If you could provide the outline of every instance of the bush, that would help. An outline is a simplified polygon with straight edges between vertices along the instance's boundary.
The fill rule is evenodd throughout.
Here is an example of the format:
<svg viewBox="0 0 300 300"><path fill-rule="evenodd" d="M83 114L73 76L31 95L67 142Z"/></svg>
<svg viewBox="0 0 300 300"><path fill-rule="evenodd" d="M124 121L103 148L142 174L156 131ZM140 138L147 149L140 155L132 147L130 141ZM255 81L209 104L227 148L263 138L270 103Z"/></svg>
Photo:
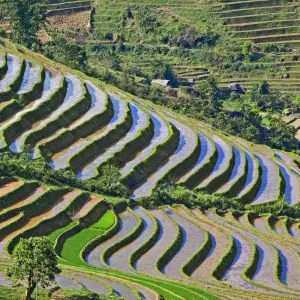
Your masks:
<svg viewBox="0 0 300 300"><path fill-rule="evenodd" d="M43 48L44 54L54 60L64 64L70 67L84 72L88 72L88 59L85 47L79 45L71 41L67 41L62 35L54 35L53 40L44 45Z"/></svg>
<svg viewBox="0 0 300 300"><path fill-rule="evenodd" d="M121 175L118 168L112 165L105 165L99 170L100 174L97 178L86 181L86 186L87 186L89 190L101 191L111 195L118 196L128 196L129 192L128 188L123 184L121 182Z"/></svg>

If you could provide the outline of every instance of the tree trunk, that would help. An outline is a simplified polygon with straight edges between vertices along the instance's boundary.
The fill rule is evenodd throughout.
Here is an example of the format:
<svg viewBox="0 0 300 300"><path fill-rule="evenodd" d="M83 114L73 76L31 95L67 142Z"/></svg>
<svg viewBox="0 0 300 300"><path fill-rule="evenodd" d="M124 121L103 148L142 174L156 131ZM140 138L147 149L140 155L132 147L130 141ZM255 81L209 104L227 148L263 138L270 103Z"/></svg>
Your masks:
<svg viewBox="0 0 300 300"><path fill-rule="evenodd" d="M26 293L26 300L30 300L33 293L35 289L37 284L35 283L37 282L32 282L32 284L28 286Z"/></svg>

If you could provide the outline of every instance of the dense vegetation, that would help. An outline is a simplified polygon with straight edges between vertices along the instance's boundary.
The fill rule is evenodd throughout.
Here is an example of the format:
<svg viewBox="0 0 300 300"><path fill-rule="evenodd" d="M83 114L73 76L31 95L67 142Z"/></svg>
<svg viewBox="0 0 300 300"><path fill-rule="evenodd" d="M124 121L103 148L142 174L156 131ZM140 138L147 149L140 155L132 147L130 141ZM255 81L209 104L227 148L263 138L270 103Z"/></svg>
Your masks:
<svg viewBox="0 0 300 300"><path fill-rule="evenodd" d="M36 36L39 30L43 28L45 20L46 6L48 2L47 0L38 1L32 0L8 0L0 0L1 9L8 14L10 19L11 25L13 32L12 38L14 42L18 43L23 44L29 48L34 47L37 42L37 38Z"/></svg>

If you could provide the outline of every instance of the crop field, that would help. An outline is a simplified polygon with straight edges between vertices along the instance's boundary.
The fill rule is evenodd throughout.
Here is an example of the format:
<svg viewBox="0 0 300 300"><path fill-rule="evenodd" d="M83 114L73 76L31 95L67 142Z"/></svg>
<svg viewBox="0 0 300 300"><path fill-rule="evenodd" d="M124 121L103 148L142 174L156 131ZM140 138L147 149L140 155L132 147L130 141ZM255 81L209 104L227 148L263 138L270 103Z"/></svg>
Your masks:
<svg viewBox="0 0 300 300"><path fill-rule="evenodd" d="M156 14L160 25L166 30L180 22L193 26L201 29L203 18L207 12L225 28L230 36L238 43L242 44L246 41L250 41L255 44L259 55L264 51L260 49L269 49L262 55L263 59L250 61L234 68L228 72L223 69L221 73L208 65L199 65L200 59L193 59L193 57L201 56L201 51L196 47L189 49L185 49L185 54L178 58L174 53L165 55L168 51L164 44L157 41L155 45L142 41L146 53L150 53L152 47L160 48L155 57L145 54L141 55L133 54L122 57L122 63L125 68L135 63L144 71L156 59L162 59L172 66L180 82L191 82L195 84L202 80L214 75L219 76L221 86L227 87L229 83L238 82L246 89L255 81L267 80L272 88L283 93L292 93L299 94L299 65L297 49L300 42L300 27L299 2L284 0L262 0L244 1L222 0L217 1L141 1L132 4L135 8L149 10ZM107 0L99 2L96 7L96 11L93 22L94 30L100 42L96 40L96 44L114 43L118 35L122 35L129 49L140 38L131 33L137 30L135 22L131 23L126 23L121 32L120 25L131 5L125 1L114 1ZM170 23L164 24L168 19Z"/></svg>
<svg viewBox="0 0 300 300"><path fill-rule="evenodd" d="M62 32L76 32L77 37L79 33L84 36L88 31L88 27L90 26L91 12L94 2L93 0L82 0L84 1L70 0L66 1L60 0L52 0L48 3L46 16L47 18L47 30L51 31ZM44 41L49 39L48 35L44 30L41 33L40 39Z"/></svg>
<svg viewBox="0 0 300 300"><path fill-rule="evenodd" d="M49 16L47 19L48 23L48 27L52 30L54 29L60 31L66 30L67 31L71 29L74 30L75 27L75 29L79 29L81 30L87 27L89 22L89 16L90 12L88 11L83 11L81 12L75 12L71 14Z"/></svg>
<svg viewBox="0 0 300 300"><path fill-rule="evenodd" d="M178 205L147 209L137 202L143 198L150 196L160 183L170 181L174 184L211 195L228 197L228 201L234 201L253 206L276 203L282 199L291 210L299 205L300 189L300 172L296 155L276 150L224 134L201 122L180 115L91 78L1 39L0 50L0 161L2 153L9 152L17 155L30 154L29 161L46 160L49 170L68 171L80 183L90 179L100 179L103 166L112 165L120 170L122 183L128 187L131 194L128 206L112 207L109 203L107 196L64 185L52 185L26 178L4 176L0 177L0 271L22 237L37 236L49 236L64 272L57 277L57 286L75 290L87 289L100 294L115 294L127 299L187 299L300 299L300 220L275 215L232 211L222 214L214 210L201 211ZM10 286L11 282L0 278L0 284Z"/></svg>
<svg viewBox="0 0 300 300"><path fill-rule="evenodd" d="M129 7L152 10L158 17L158 21L163 24L168 19L171 23L171 27L180 21L184 24L190 24L201 29L202 16L208 10L212 16L225 28L230 36L237 42L241 44L250 41L255 44L259 55L263 52L261 48L268 49L264 54L263 58L238 65L230 71L222 70L221 73L210 65L200 64L197 56L201 57L201 52L197 47L185 50L185 55L166 54L169 48L162 43L143 42L144 54L131 53L121 56L123 70L136 64L145 74L154 61L162 60L171 65L179 82L196 84L211 76L220 76L220 87L226 87L233 82L238 82L245 88L249 88L254 81L267 80L272 89L285 93L300 94L299 77L299 54L296 49L300 42L300 27L299 2L286 0L271 0L235 1L231 0L211 1L144 1L134 2L103 0L105 1L79 0L51 0L48 6L48 31L62 32L74 40L80 38L96 46L103 45L114 48L116 43L122 39L127 47L132 48L144 38L129 39L130 31L138 31L135 22L125 25L120 35L120 24ZM89 61L97 67L100 60L97 53L91 52ZM7 28L8 20L2 20L3 27ZM42 34L41 39L48 40L49 36ZM151 55L153 46L157 50L155 55ZM91 8L95 6L95 12L91 15Z"/></svg>

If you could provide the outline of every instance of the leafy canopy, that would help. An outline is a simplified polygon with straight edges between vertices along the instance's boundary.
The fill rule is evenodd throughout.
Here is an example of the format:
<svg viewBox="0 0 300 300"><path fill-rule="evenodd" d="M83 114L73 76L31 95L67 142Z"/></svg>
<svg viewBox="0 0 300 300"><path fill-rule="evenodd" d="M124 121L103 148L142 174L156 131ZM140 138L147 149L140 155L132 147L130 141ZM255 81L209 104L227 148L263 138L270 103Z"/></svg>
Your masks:
<svg viewBox="0 0 300 300"><path fill-rule="evenodd" d="M60 273L62 271L57 266L57 258L49 239L45 237L32 237L28 239L21 239L19 244L13 254L13 262L8 271L8 274L15 283L27 279L28 286L27 287L26 299L30 299L38 283L44 288L50 285L55 279L55 275Z"/></svg>
<svg viewBox="0 0 300 300"><path fill-rule="evenodd" d="M24 45L30 48L37 42L37 35L38 31L42 28L45 21L45 15L47 7L48 0L0 0L1 9L5 10L10 20L10 22L13 32L12 36L12 40L16 42Z"/></svg>

